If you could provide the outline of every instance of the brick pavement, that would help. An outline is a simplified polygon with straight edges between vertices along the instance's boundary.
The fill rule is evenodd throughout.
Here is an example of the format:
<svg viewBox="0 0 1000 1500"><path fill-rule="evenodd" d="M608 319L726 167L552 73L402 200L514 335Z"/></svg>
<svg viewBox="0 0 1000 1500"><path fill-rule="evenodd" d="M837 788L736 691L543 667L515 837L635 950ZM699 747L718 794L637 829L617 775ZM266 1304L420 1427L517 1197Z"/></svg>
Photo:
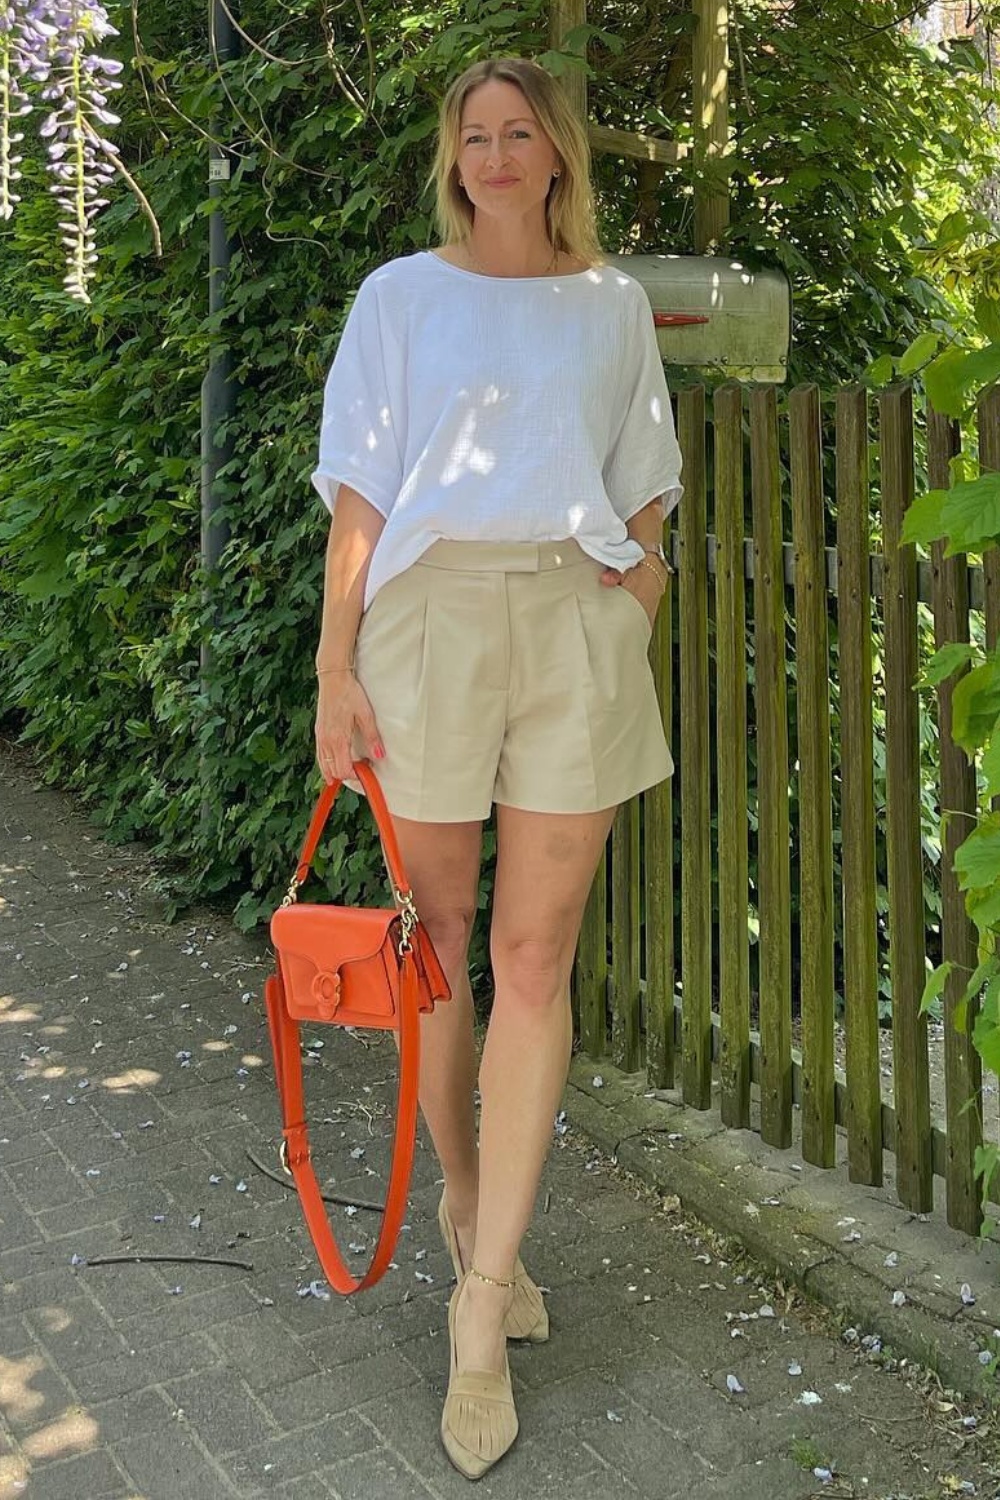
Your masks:
<svg viewBox="0 0 1000 1500"><path fill-rule="evenodd" d="M448 1500L469 1490L445 1459L436 1436L447 1371L446 1304L452 1278L436 1228L437 1169L425 1138L418 1145L409 1219L392 1270L377 1289L351 1302L314 1295L317 1272L294 1198L247 1157L273 1164L277 1116L260 994L261 943L204 914L169 927L157 919L141 852L105 846L61 794L36 787L24 755L0 746L0 1500L215 1500L276 1495L292 1500ZM625 1179L571 1128L556 1137L524 1258L550 1293L552 1342L511 1351L522 1436L510 1456L479 1485L485 1496L553 1500L632 1495L658 1500L794 1500L814 1494L920 1500L951 1494L996 1495L1000 1486L991 1418L985 1408L942 1401L932 1382L904 1379L875 1352L847 1346L830 1317L795 1293L786 1294L724 1242ZM328 1034L310 1061L308 1079L319 1159L337 1192L378 1198L395 1080L392 1047ZM160 1262L94 1265L95 1257L127 1253L234 1258L254 1267ZM336 1209L337 1232L363 1255L374 1216Z"/></svg>

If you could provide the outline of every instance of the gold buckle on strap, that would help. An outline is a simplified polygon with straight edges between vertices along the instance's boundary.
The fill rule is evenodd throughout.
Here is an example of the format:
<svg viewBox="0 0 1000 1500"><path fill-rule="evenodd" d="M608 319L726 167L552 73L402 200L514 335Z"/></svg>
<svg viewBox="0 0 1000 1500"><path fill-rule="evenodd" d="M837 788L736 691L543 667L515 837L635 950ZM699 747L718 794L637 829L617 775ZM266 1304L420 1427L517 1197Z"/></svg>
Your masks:
<svg viewBox="0 0 1000 1500"><path fill-rule="evenodd" d="M394 888L394 895L399 908L402 933L398 947L400 958L412 951L412 936L420 920L413 900L412 891L402 891Z"/></svg>

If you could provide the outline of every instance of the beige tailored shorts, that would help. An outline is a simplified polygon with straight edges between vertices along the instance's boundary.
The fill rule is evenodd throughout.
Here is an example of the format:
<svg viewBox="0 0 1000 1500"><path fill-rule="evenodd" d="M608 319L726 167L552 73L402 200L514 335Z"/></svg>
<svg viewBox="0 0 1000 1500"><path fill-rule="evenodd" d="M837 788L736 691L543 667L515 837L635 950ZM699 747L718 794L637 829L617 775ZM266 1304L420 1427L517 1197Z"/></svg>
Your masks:
<svg viewBox="0 0 1000 1500"><path fill-rule="evenodd" d="M600 584L601 566L574 542L514 543L437 541L411 567L381 587L361 620L355 652L356 673L372 704L387 756L374 764L392 814L417 821L450 822L485 820L494 802L525 810L555 813L594 812L614 806L670 775L673 769L647 656L651 629L644 606L623 588Z"/></svg>

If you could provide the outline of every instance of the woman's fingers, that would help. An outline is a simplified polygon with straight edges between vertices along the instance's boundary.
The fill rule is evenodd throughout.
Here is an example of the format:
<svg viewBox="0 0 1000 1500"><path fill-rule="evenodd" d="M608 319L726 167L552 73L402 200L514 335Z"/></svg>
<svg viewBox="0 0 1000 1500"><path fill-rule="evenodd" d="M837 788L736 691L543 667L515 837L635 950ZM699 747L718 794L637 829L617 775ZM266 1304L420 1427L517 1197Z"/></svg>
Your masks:
<svg viewBox="0 0 1000 1500"><path fill-rule="evenodd" d="M317 762L326 782L353 778L353 743L356 730L363 741L368 756L375 760L384 759L385 751L370 702L360 685L352 680L330 702L321 690L316 723L316 748Z"/></svg>

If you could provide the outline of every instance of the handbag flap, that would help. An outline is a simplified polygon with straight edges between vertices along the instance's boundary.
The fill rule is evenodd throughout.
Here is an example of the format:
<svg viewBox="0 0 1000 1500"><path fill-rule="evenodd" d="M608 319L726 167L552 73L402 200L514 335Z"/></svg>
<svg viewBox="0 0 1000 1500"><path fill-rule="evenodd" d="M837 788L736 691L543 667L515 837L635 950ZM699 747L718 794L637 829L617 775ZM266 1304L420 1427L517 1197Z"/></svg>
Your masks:
<svg viewBox="0 0 1000 1500"><path fill-rule="evenodd" d="M273 943L279 954L307 960L321 970L337 972L343 965L373 958L384 948L392 926L399 923L399 913L394 909L344 907L328 904L297 903L277 909L271 918L270 930Z"/></svg>

